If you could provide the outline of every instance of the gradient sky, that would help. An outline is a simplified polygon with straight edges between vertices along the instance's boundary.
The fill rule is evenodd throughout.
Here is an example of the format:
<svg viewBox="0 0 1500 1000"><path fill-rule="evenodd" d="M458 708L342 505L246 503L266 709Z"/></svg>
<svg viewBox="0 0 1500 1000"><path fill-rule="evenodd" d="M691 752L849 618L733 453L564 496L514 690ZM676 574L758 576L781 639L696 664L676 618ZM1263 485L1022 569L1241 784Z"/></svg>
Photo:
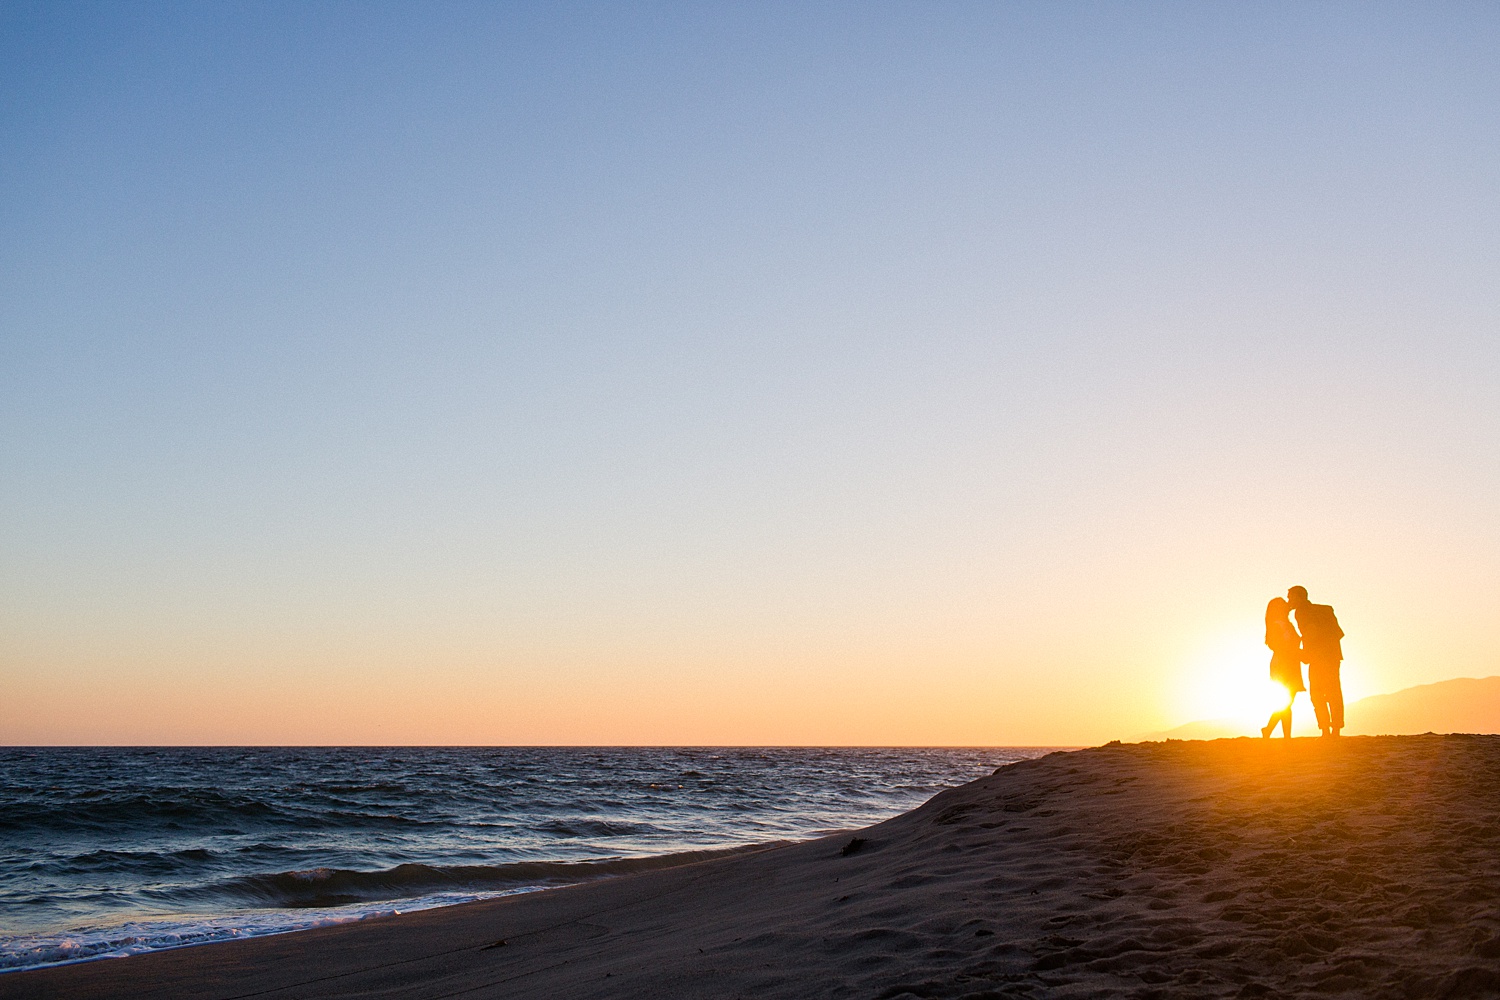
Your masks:
<svg viewBox="0 0 1500 1000"><path fill-rule="evenodd" d="M1500 672L1500 15L1495 4L145 4L2 3L0 29L0 743L1092 743L1220 714L1265 673L1264 601L1295 583L1335 606L1347 633L1349 695Z"/></svg>

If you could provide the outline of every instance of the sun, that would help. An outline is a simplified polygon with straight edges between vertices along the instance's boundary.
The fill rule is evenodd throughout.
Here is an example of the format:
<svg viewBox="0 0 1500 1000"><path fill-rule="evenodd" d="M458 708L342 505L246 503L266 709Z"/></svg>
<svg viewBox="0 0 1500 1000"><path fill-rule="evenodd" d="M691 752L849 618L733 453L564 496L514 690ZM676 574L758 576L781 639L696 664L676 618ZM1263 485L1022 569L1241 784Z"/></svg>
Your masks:
<svg viewBox="0 0 1500 1000"><path fill-rule="evenodd" d="M1264 724L1270 714L1287 706L1288 692L1270 679L1268 667L1270 654L1266 647L1253 641L1257 637L1226 636L1208 644L1189 659L1181 686L1178 710L1189 721L1229 721L1246 726L1252 733Z"/></svg>

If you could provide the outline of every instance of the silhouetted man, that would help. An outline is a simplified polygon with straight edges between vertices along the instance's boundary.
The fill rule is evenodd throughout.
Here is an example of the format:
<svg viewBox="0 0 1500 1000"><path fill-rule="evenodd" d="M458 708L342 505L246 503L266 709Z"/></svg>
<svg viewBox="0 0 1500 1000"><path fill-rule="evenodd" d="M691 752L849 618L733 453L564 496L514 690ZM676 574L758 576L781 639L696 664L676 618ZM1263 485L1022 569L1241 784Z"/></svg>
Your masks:
<svg viewBox="0 0 1500 1000"><path fill-rule="evenodd" d="M1308 684L1309 694L1323 736L1338 736L1344 725L1344 708L1340 677L1342 654L1340 639L1344 636L1331 606L1310 603L1305 587L1295 586L1288 591L1287 600L1295 616L1297 626L1302 635L1302 659L1308 666Z"/></svg>

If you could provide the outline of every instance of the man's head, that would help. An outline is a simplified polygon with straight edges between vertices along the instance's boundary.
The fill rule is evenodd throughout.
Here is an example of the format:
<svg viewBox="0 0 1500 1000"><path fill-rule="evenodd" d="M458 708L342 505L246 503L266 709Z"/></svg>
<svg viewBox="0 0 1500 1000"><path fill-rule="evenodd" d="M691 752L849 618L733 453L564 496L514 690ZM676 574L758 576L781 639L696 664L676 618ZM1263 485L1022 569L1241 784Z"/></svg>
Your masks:
<svg viewBox="0 0 1500 1000"><path fill-rule="evenodd" d="M1289 589L1287 593L1287 601L1293 610L1309 605L1308 592L1305 587L1299 586L1294 586Z"/></svg>

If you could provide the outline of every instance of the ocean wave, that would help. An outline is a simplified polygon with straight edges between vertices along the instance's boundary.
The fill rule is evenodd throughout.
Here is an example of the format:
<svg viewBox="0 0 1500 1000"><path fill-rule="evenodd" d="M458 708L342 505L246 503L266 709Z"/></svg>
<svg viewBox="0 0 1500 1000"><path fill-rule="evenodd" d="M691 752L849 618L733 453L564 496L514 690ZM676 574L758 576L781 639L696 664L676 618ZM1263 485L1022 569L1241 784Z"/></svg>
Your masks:
<svg viewBox="0 0 1500 1000"><path fill-rule="evenodd" d="M255 797L238 797L206 792L173 796L141 795L84 801L64 799L54 803L19 802L0 813L0 833L49 833L106 830L125 823L135 829L158 829L249 828L294 827L298 829L415 828L448 825L444 822L387 811L333 808L295 802L274 805Z"/></svg>
<svg viewBox="0 0 1500 1000"><path fill-rule="evenodd" d="M524 861L493 865L440 866L410 863L375 871L324 868L242 876L207 885L164 890L153 894L157 899L181 902L211 902L284 909L333 907L365 902L397 900L439 892L483 892L555 886L697 862L757 849L764 844L715 850L689 851L656 856L606 859L576 862Z"/></svg>
<svg viewBox="0 0 1500 1000"><path fill-rule="evenodd" d="M195 866L214 863L220 860L214 852L199 848L165 852L149 851L122 851L102 849L65 857L37 861L30 866L30 870L43 873L78 875L85 874L152 876L175 876Z"/></svg>
<svg viewBox="0 0 1500 1000"><path fill-rule="evenodd" d="M646 835L659 832L658 828L650 824L631 822L570 818L565 817L538 824L535 828L544 833L564 837L593 837L604 838Z"/></svg>
<svg viewBox="0 0 1500 1000"><path fill-rule="evenodd" d="M49 832L106 829L125 822L136 827L148 824L167 826L218 824L231 820L253 820L259 822L292 821L295 816L258 798L230 796L208 791L194 791L173 795L139 795L100 797L68 796L51 801L22 801L11 803L0 816L0 832Z"/></svg>

